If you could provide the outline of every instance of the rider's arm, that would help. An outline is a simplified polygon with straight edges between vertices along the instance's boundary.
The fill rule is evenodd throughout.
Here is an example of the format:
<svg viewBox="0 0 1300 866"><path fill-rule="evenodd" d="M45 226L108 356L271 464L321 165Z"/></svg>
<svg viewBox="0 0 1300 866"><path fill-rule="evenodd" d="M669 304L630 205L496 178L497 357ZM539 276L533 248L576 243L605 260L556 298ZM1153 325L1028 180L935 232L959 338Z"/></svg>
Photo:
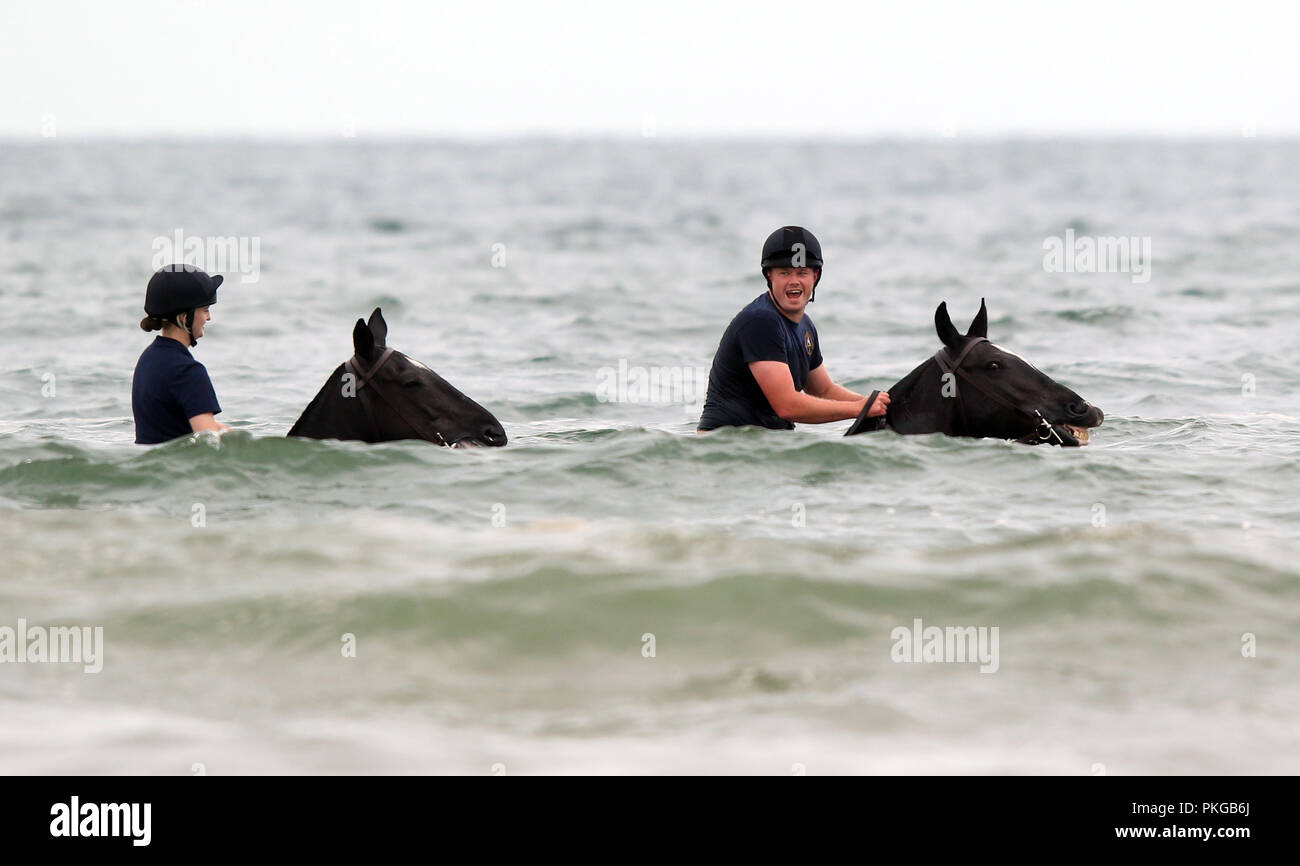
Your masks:
<svg viewBox="0 0 1300 866"><path fill-rule="evenodd" d="M799 392L795 388L788 364L778 361L755 361L747 365L776 414L784 420L805 423L822 423L856 418L865 404L865 397L847 400L827 399Z"/></svg>
<svg viewBox="0 0 1300 866"><path fill-rule="evenodd" d="M194 432L213 431L223 431L231 429L228 426L216 421L214 414L212 412L199 414L188 419Z"/></svg>
<svg viewBox="0 0 1300 866"><path fill-rule="evenodd" d="M854 401L861 400L866 396L852 391L832 381L824 363L810 370L804 391L812 396L830 400L847 401Z"/></svg>

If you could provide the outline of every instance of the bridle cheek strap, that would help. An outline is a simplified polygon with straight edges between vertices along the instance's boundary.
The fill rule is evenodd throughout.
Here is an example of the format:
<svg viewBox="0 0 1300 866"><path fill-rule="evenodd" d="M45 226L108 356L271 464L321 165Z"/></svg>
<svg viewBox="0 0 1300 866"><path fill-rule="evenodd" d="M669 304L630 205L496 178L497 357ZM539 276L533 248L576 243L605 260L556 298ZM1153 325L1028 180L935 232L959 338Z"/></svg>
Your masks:
<svg viewBox="0 0 1300 866"><path fill-rule="evenodd" d="M1037 439L1041 441L1054 436L1060 443L1060 437L1038 410L1030 411L1013 404L1003 397L987 389L968 375L960 366L965 357L974 347L983 342L987 342L987 338L977 337L969 340L955 359L950 361L947 347L943 347L934 355L934 359L944 373L949 373L961 378L968 384L988 398L1004 407L1024 416L1034 423L1034 429L1021 440L1037 433ZM970 432L959 388L956 396L958 413L964 432Z"/></svg>
<svg viewBox="0 0 1300 866"><path fill-rule="evenodd" d="M416 434L416 438L421 439L425 438L421 433L421 429L401 408L397 403L389 399L372 380L379 370L396 351L392 348L385 348L379 358L367 368L356 355L345 362L345 370L356 379L355 393L362 406L373 433L373 441L381 441L381 434L371 406L362 396L361 392L366 386L388 406ZM447 445L441 434L435 430L434 435L438 437L439 444Z"/></svg>

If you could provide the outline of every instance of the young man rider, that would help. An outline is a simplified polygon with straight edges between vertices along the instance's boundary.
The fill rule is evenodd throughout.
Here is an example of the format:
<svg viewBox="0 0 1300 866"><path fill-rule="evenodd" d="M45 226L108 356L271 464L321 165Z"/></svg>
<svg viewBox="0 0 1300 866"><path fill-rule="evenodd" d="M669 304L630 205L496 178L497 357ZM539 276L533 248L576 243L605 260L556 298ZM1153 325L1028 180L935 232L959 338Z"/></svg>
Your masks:
<svg viewBox="0 0 1300 866"><path fill-rule="evenodd" d="M723 334L711 368L707 393L698 431L702 432L725 426L761 426L776 429L794 429L794 422L823 423L858 418L869 399L833 382L823 362L815 326L804 311L822 275L823 260L820 244L810 231L797 226L787 226L774 231L764 243L760 266L769 288L736 315ZM880 391L867 417L884 416L889 403L888 392Z"/></svg>

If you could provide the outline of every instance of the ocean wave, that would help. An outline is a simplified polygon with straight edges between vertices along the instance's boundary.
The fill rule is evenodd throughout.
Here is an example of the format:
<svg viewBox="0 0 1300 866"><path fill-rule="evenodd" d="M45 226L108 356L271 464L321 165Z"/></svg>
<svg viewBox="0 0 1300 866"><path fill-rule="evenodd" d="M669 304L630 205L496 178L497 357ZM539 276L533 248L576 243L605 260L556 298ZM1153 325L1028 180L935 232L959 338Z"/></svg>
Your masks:
<svg viewBox="0 0 1300 866"><path fill-rule="evenodd" d="M1039 636L1056 629L1122 628L1137 642L1144 628L1184 635L1217 623L1228 604L1245 631L1283 630L1300 589L1300 571L1274 564L1266 550L1235 540L1229 532L1198 534L1145 525L1019 533L995 543L937 539L924 551L877 550L842 541L805 546L782 539L746 538L704 527L644 528L623 521L539 520L467 532L404 516L359 510L354 519L228 524L214 507L204 528L196 530L184 514L167 520L144 514L103 512L87 523L60 511L10 514L0 538L11 551L11 581L2 589L5 610L36 620L68 615L104 625L121 647L312 654L349 632L388 649L475 658L479 664L629 649L650 633L681 651L711 655L741 646L822 649L883 637L916 617L938 623L995 625ZM69 595L70 587L88 580L89 594Z"/></svg>
<svg viewBox="0 0 1300 866"><path fill-rule="evenodd" d="M1110 305L1095 307L1086 307L1056 311L1056 317L1065 321L1076 322L1093 325L1112 325L1125 322L1142 316L1135 308L1125 305Z"/></svg>

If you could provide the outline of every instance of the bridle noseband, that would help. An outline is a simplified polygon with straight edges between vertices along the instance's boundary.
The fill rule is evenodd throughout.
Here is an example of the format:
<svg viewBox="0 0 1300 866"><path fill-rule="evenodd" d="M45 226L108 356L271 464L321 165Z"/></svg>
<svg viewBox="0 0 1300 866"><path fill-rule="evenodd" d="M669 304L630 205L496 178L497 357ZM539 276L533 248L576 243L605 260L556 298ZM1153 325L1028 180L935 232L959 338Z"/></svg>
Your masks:
<svg viewBox="0 0 1300 866"><path fill-rule="evenodd" d="M1034 429L1019 440L1023 442L1032 436L1041 443L1055 437L1058 444L1064 445L1064 441L1038 409L1031 411L1015 405L1003 397L984 387L959 367L966 356L978 343L989 341L984 337L975 337L970 339L955 359L951 360L947 347L941 347L933 358L944 373L950 373L960 377L968 384L990 399L1004 407L1024 416L1032 422L1037 419ZM958 415L965 432L969 432L970 426L967 420L959 388L956 397Z"/></svg>
<svg viewBox="0 0 1300 866"><path fill-rule="evenodd" d="M367 368L362 363L356 354L345 362L345 370L356 379L355 395L360 402L374 434L374 441L380 441L380 431L371 406L362 396L361 392L368 384L373 393L386 403L388 407L416 433L418 438L423 439L420 428L400 407L398 403L388 398L373 380L374 376L396 351L392 348L385 348L379 358ZM432 432L437 438L438 443L444 446L448 444L440 433L436 429Z"/></svg>

